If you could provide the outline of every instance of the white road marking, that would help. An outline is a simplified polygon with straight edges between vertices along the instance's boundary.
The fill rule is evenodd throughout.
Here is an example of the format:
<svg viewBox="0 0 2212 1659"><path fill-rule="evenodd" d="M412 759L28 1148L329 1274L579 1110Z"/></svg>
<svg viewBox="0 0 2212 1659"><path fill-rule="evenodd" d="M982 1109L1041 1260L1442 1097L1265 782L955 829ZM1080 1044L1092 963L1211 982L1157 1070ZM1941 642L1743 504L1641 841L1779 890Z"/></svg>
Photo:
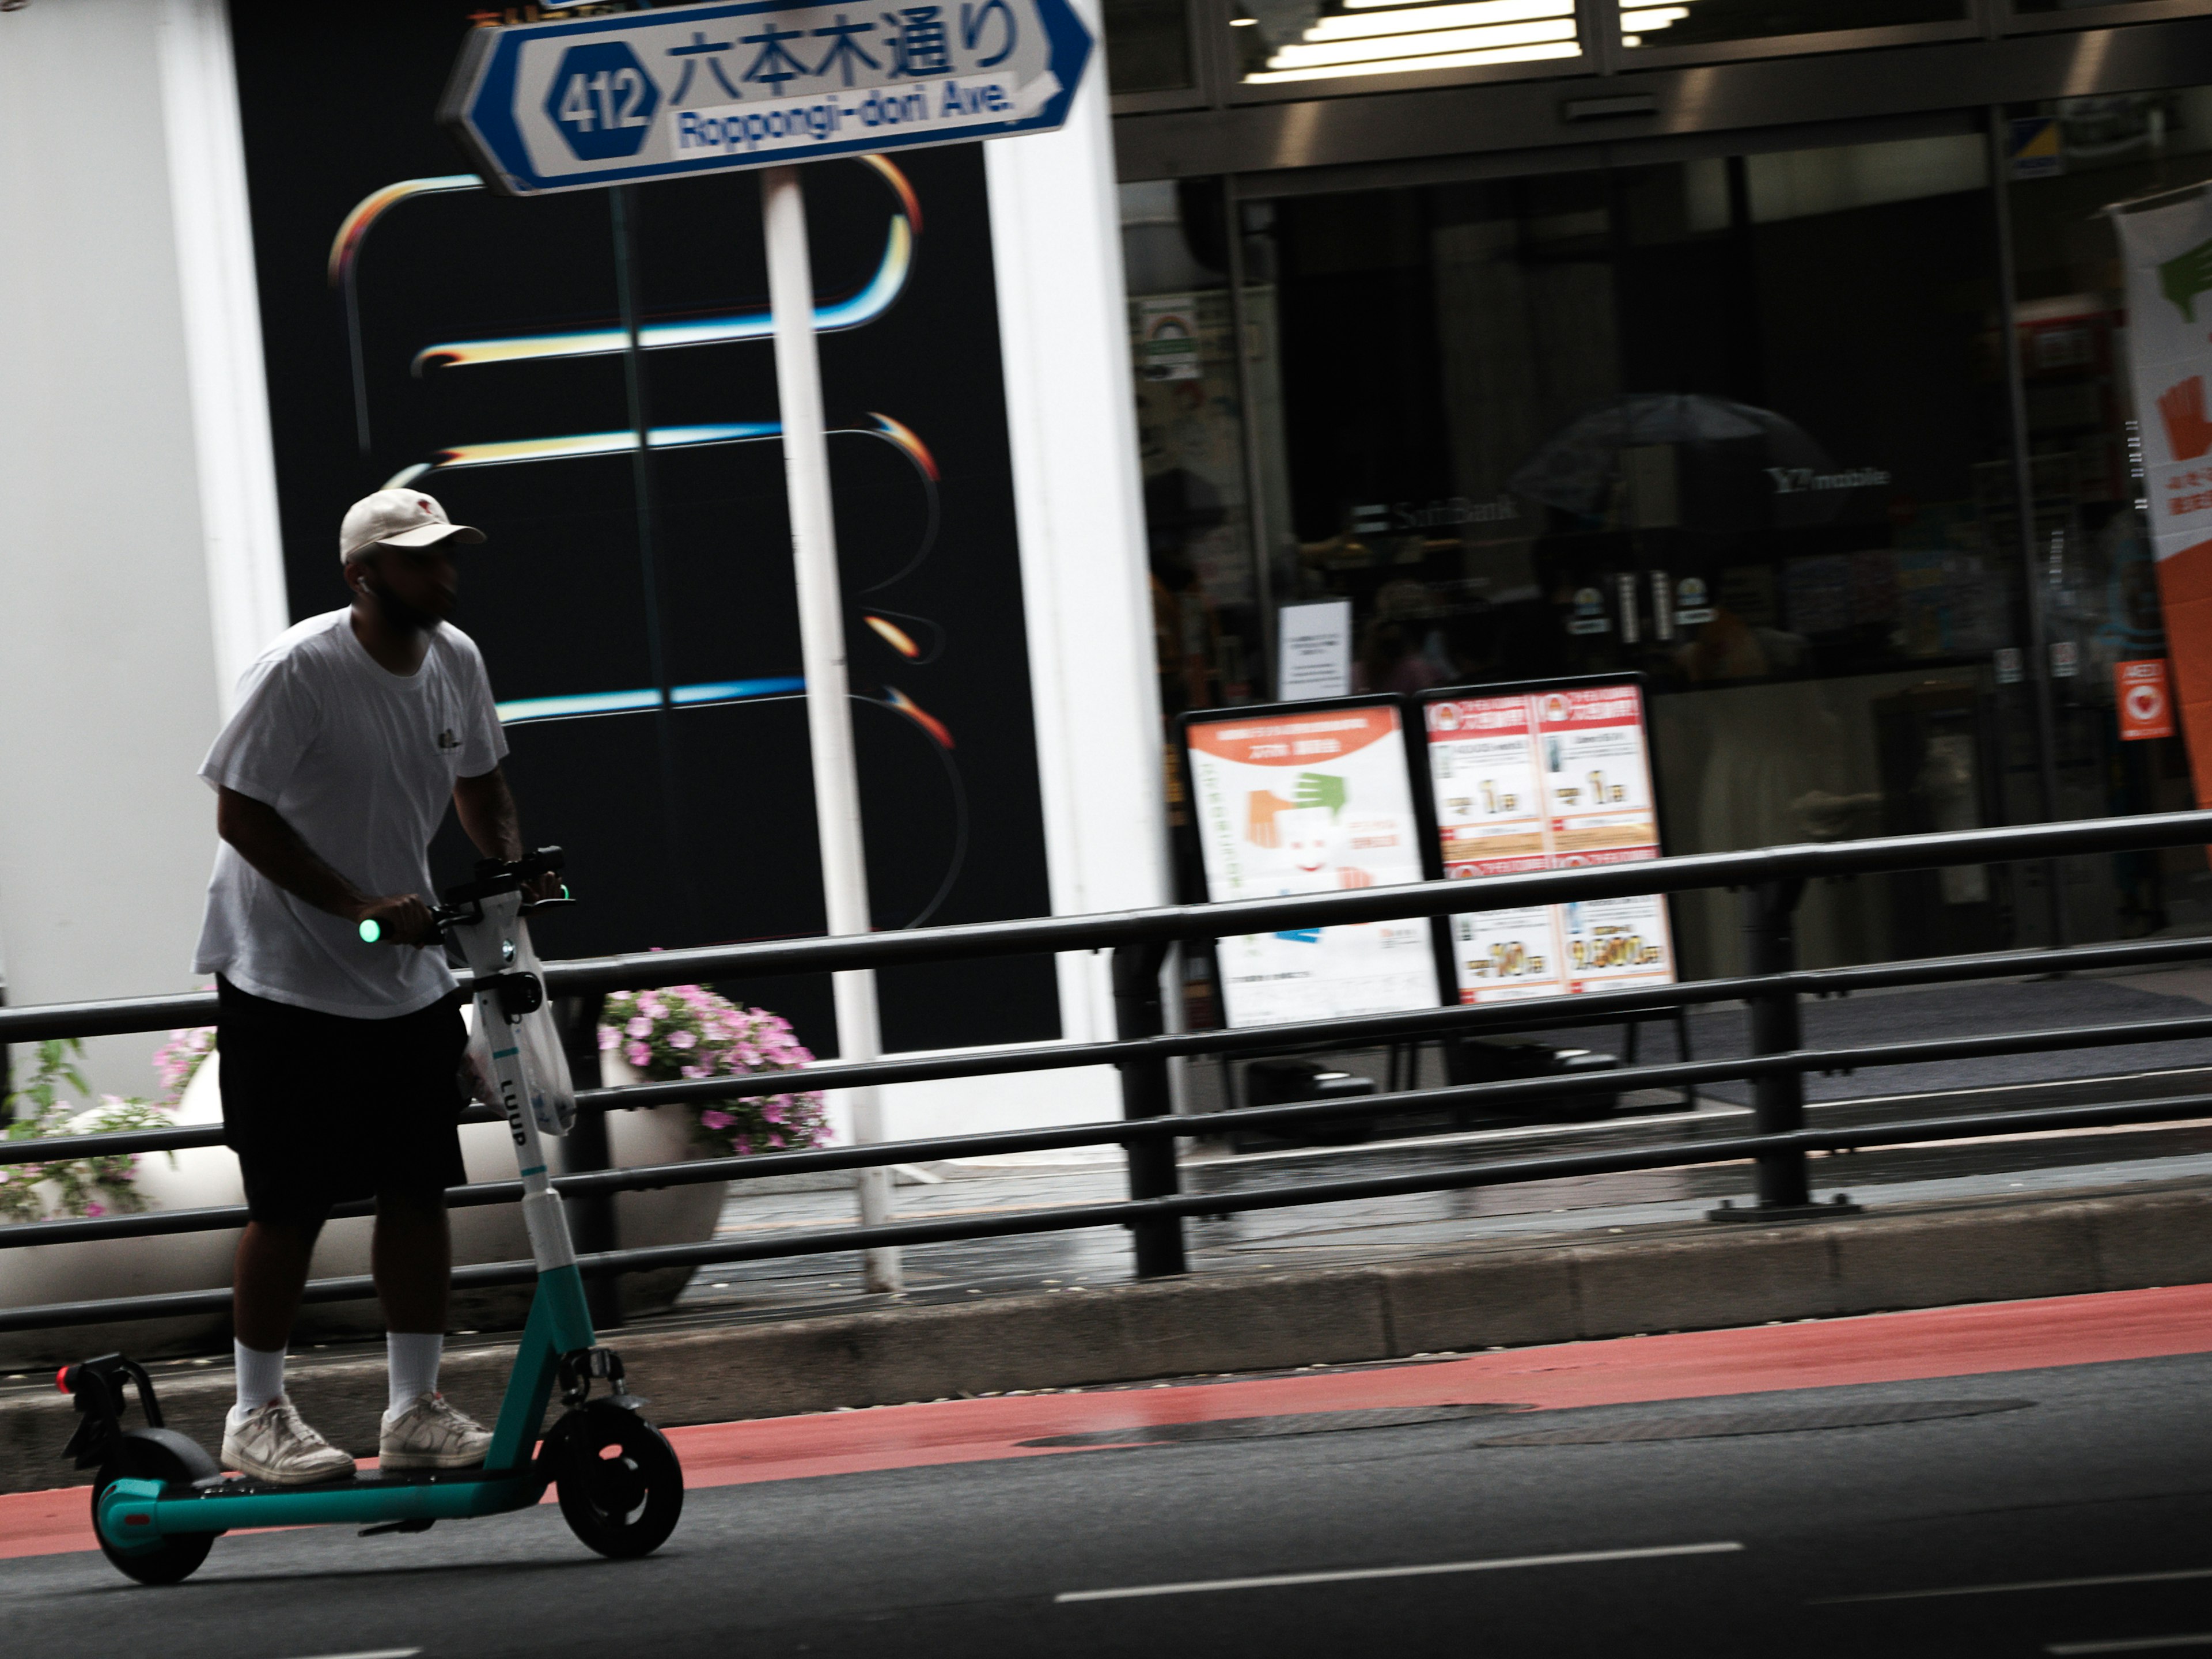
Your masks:
<svg viewBox="0 0 2212 1659"><path fill-rule="evenodd" d="M1058 1593L1054 1603L1069 1603L1218 1591L1353 1582L1525 1568L1613 1562L1741 1552L1745 1547L1740 1542L1724 1541L1686 1545L1576 1553L1480 1560L1178 1583Z"/></svg>
<svg viewBox="0 0 2212 1659"><path fill-rule="evenodd" d="M2023 1592L2048 1589L2167 1582L2212 1577L2212 1567L2142 1573L2066 1578L1889 1592L1879 1592L1815 1599L1807 1605L1830 1605Z"/></svg>
<svg viewBox="0 0 2212 1659"><path fill-rule="evenodd" d="M2051 1644L2045 1650L2053 1656L2071 1656L2136 1652L2189 1647L2212 1646L2212 1633L2118 1639Z"/></svg>

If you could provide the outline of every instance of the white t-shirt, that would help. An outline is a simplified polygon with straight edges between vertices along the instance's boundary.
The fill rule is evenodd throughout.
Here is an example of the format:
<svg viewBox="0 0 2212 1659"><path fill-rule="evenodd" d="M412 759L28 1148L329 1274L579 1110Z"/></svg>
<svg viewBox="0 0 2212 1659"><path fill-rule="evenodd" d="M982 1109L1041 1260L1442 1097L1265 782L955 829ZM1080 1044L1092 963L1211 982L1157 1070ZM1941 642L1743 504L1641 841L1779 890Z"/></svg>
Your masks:
<svg viewBox="0 0 2212 1659"><path fill-rule="evenodd" d="M492 772L507 751L479 650L464 633L442 623L433 631L423 662L413 676L395 675L377 664L353 633L347 609L301 621L274 642L241 678L240 707L213 745L198 775L274 807L322 860L368 896L414 892L433 901L427 850L459 779ZM356 924L313 907L276 885L224 842L217 854L194 965L261 998L343 1017L396 1018L431 1005L457 984L439 949L362 942Z"/></svg>

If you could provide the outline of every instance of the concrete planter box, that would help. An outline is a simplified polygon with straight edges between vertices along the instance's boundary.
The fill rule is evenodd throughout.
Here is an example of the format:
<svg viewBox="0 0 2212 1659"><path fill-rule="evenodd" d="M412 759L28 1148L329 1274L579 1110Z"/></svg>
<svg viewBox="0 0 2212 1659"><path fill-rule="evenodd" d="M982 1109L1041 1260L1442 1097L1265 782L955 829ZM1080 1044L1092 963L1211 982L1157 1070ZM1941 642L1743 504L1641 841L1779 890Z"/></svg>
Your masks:
<svg viewBox="0 0 2212 1659"><path fill-rule="evenodd" d="M229 1230L0 1250L0 1309L228 1286L239 1231ZM118 1349L142 1358L219 1349L228 1339L228 1311L0 1334L0 1370L22 1370ZM224 1146L141 1156L134 1185L153 1210L177 1210L239 1205L245 1201L234 1154ZM617 1195L616 1237L623 1246L701 1242L714 1235L726 1182ZM608 1121L610 1162L617 1168L684 1161L702 1155L692 1140L689 1112L673 1108L613 1113ZM460 1264L526 1260L530 1251L517 1206L497 1204L452 1212L455 1262ZM531 1292L524 1285L456 1292L450 1319L454 1329L518 1328ZM365 1275L369 1272L370 1218L331 1222L319 1241L312 1271L315 1278ZM513 1142L503 1123L465 1125L459 1133L467 1178L472 1183L514 1179ZM307 1306L295 1330L295 1344L381 1331L381 1318L374 1300ZM641 1316L671 1306L694 1270L678 1267L623 1279L624 1312ZM219 1051L199 1067L173 1119L179 1126L220 1122ZM603 1056L609 1084L636 1081L617 1056Z"/></svg>

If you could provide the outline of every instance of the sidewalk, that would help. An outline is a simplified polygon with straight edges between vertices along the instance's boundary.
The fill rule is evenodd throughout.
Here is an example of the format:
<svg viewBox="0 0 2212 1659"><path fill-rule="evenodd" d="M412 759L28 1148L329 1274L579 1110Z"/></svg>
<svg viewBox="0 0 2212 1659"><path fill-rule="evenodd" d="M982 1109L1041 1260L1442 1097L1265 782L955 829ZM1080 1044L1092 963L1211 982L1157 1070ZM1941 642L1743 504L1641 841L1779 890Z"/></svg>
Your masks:
<svg viewBox="0 0 2212 1659"><path fill-rule="evenodd" d="M1412 1260L1442 1249L1693 1222L1724 1200L1750 1201L1751 1166L1735 1164L1242 1213L1189 1222L1184 1231L1194 1274ZM1844 1190L1869 1208L2111 1189L2147 1181L2212 1178L2212 1126L2185 1123L1813 1158L1815 1196ZM1807 1079L1811 1122L1864 1122L2212 1091L2212 1039L1908 1066ZM1747 1088L1723 1083L1684 1112L1674 1092L1630 1095L1623 1116L1589 1124L1513 1127L1340 1148L1231 1155L1213 1142L1185 1143L1183 1189L1219 1191L1453 1167L1491 1160L1750 1133ZM1804 1006L1807 1043L1826 1046L2190 1016L2212 1004L2212 969L2190 969L2102 980L2044 981L1870 994ZM1127 1282L1134 1273L1127 1233L1094 1230L906 1248L906 1304L924 1304ZM1128 1196L1119 1150L1094 1148L933 1164L896 1188L896 1212L921 1219L1115 1201ZM884 1306L860 1291L857 1258L848 1254L720 1265L700 1271L676 1307L678 1320L765 1321ZM850 1190L759 1192L732 1182L718 1237L851 1225L857 1212ZM1703 1060L1745 1052L1741 1010L1702 1012L1692 1018L1692 1056ZM1224 1101L1218 1066L1193 1062L1185 1072L1192 1110L1218 1109ZM1642 1060L1661 1064L1678 1057L1673 1028L1653 1023L1643 1032ZM1559 1044L1622 1051L1619 1026L1550 1034ZM1331 1063L1382 1079L1380 1051L1331 1057ZM1434 1053L1424 1056L1423 1087L1442 1083Z"/></svg>

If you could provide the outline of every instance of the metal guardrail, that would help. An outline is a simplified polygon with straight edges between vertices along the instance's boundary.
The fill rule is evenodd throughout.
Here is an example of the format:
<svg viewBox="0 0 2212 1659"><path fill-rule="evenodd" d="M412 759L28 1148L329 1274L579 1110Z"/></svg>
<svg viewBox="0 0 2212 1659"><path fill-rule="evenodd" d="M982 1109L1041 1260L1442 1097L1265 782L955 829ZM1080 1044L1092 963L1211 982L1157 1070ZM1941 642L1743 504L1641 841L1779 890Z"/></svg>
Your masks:
<svg viewBox="0 0 2212 1659"><path fill-rule="evenodd" d="M567 995L787 973L1112 947L1121 1036L1110 1042L1025 1045L973 1054L821 1065L792 1072L580 1091L587 1113L750 1095L1104 1064L1122 1070L1125 1116L1118 1121L750 1156L565 1176L555 1184L575 1198L693 1183L1083 1146L1121 1145L1129 1160L1128 1201L586 1254L581 1262L593 1278L663 1267L1101 1226L1130 1227L1141 1276L1184 1271L1184 1218L1609 1172L1756 1159L1759 1203L1734 1212L1748 1220L1838 1212L1809 1201L1808 1152L2212 1115L2212 1096L1815 1131L1803 1127L1802 1076L1822 1072L2212 1036L2212 1016L1817 1049L1802 1046L1798 1000L1861 989L2165 964L2212 958L2212 939L1975 954L1811 972L1795 969L1791 917L1807 879L2212 842L2212 811L1796 847L1272 900L592 958L546 964L549 988ZM1206 1194L1180 1194L1173 1145L1184 1137L1442 1109L1516 1111L1593 1089L1591 1076L1539 1078L1183 1116L1169 1113L1165 1062L1175 1055L1292 1051L1592 1023L1689 1005L1738 1001L1751 1008L1754 1051L1746 1057L1624 1068L1602 1074L1606 1091L1750 1079L1756 1133L1729 1139L1474 1164L1460 1169ZM1572 1002L1473 1006L1169 1036L1163 1031L1158 968L1169 942L1261 931L1729 885L1743 887L1750 975L1584 995ZM0 1010L0 1042L131 1032L212 1020L215 998L203 994ZM234 1228L246 1218L242 1206L0 1225L0 1249ZM221 1310L231 1292L220 1289L0 1310L0 1332ZM0 1163L217 1145L222 1129L210 1126L0 1143ZM455 1285L526 1283L528 1261L459 1267ZM515 1201L519 1182L453 1188L457 1206ZM315 1281L307 1299L328 1302L374 1295L367 1278Z"/></svg>

